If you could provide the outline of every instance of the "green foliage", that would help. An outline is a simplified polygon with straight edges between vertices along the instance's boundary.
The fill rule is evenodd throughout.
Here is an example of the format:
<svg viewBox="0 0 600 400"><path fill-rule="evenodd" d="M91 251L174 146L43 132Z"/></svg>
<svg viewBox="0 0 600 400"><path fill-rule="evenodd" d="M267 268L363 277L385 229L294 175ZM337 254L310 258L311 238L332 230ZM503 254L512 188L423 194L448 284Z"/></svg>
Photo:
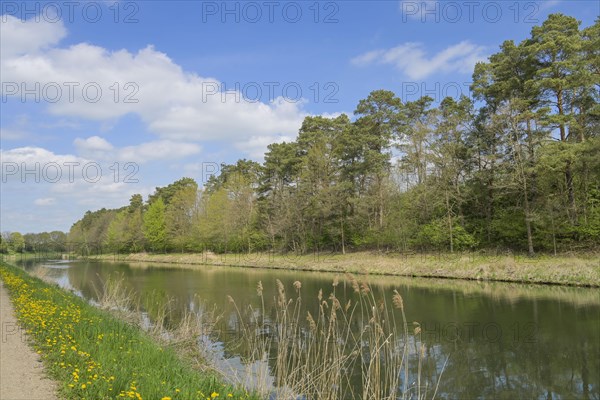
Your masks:
<svg viewBox="0 0 600 400"><path fill-rule="evenodd" d="M12 232L10 237L11 245L13 251L21 253L24 252L25 248L25 242L24 238L22 234L18 232Z"/></svg>
<svg viewBox="0 0 600 400"><path fill-rule="evenodd" d="M526 252L596 249L600 241L600 106L599 21L581 31L579 20L560 14L552 14L522 42L505 41L487 62L478 63L474 69L472 89L479 108L467 97L443 99L438 105L428 96L405 103L391 91L376 90L358 102L353 119L344 114L334 118L306 116L294 141L269 145L262 164L244 159L232 164L222 164L220 174L211 177L200 191L195 181L187 177L155 190L144 206L141 195L134 195L124 209L89 212L70 229L69 238L82 254L92 251L94 240L107 244L111 251L167 250L186 251L244 252L269 249L302 253L325 250L394 249L406 251L418 249L459 251L479 247L501 247ZM10 240L2 240L3 249L11 248Z"/></svg>
<svg viewBox="0 0 600 400"><path fill-rule="evenodd" d="M167 206L171 203L172 198L176 195L176 193L187 188L193 188L195 191L198 188L197 183L191 178L184 177L165 187L157 187L152 195L149 196L148 203L151 204L159 198L162 198L164 205Z"/></svg>
<svg viewBox="0 0 600 400"><path fill-rule="evenodd" d="M517 209L499 209L491 223L491 228L496 245L507 248L511 248L521 250L525 249L526 229L523 223L524 215L522 211Z"/></svg>
<svg viewBox="0 0 600 400"><path fill-rule="evenodd" d="M169 247L175 250L188 251L193 250L194 227L194 223L197 219L197 198L198 196L197 185L188 185L178 190L172 197L170 203L165 210L165 240L169 243Z"/></svg>
<svg viewBox="0 0 600 400"><path fill-rule="evenodd" d="M165 206L161 196L157 200L150 204L146 212L143 217L143 231L145 238L150 245L151 249L156 252L162 251L165 248L167 240L167 233L165 217Z"/></svg>
<svg viewBox="0 0 600 400"><path fill-rule="evenodd" d="M448 220L437 219L427 224L422 226L413 243L420 248L427 250L441 250L445 251L449 250L452 236L454 250L467 250L472 249L477 246L477 240L460 225L454 225L451 231L448 227Z"/></svg>
<svg viewBox="0 0 600 400"><path fill-rule="evenodd" d="M123 247L123 243L125 228L125 223L126 213L122 211L116 214L110 223L107 230L106 241L107 250L114 253L119 253L124 250ZM70 231L73 232L73 229Z"/></svg>

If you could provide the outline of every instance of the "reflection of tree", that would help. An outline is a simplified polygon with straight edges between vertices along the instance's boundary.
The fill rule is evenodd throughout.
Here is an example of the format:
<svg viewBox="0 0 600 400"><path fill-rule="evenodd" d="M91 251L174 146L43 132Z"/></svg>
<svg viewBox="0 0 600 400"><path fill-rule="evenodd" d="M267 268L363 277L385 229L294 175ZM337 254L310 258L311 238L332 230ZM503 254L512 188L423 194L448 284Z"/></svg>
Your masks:
<svg viewBox="0 0 600 400"><path fill-rule="evenodd" d="M503 399L526 398L598 398L598 361L594 366L590 366L598 357L598 345L592 330L587 338L566 338L561 342L550 336L525 345L511 343L512 338L504 339L495 343L477 338L469 343L439 343L441 352L429 351L426 356L433 359L431 371L439 368L440 356L450 354L450 360L444 372L441 387L444 393L452 397L463 398L498 398ZM429 372L426 376L430 385L436 383Z"/></svg>

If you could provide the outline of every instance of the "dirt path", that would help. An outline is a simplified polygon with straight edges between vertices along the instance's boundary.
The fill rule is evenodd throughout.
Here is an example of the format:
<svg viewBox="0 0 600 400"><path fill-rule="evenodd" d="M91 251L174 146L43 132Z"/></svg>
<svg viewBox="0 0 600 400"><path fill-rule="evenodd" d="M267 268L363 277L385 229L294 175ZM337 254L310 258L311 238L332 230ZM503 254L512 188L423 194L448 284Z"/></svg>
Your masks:
<svg viewBox="0 0 600 400"><path fill-rule="evenodd" d="M0 352L0 400L15 400L19 399L36 400L52 400L57 399L55 392L56 388L56 383L46 378L40 358L27 344L25 333L17 324L12 305L2 282L0 280L0 323L1 329Z"/></svg>

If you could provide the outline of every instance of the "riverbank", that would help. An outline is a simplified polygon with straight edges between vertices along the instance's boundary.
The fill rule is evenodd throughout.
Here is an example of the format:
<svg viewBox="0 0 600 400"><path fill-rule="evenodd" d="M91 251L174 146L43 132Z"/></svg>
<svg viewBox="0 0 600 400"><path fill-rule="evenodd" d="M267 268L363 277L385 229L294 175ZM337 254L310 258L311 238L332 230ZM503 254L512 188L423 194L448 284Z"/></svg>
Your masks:
<svg viewBox="0 0 600 400"><path fill-rule="evenodd" d="M89 304L75 295L27 274L21 270L3 262L0 266L0 277L11 298L19 324L28 333L35 350L40 356L49 376L58 382L58 394L64 399L101 398L168 399L194 399L221 398L250 399L257 398L245 391L223 384L222 379L208 368L201 372L189 361L182 358L174 348L157 342L139 328Z"/></svg>
<svg viewBox="0 0 600 400"><path fill-rule="evenodd" d="M105 261L144 262L184 265L188 268L197 268L203 265L213 265L258 268L378 275L388 275L492 281L596 287L600 287L600 256L596 254L569 256L542 256L531 258L523 256L511 255L492 256L475 254L385 254L366 252L346 254L317 253L298 256L267 253L239 254L216 254L209 252L191 254L158 254L138 253L126 255L98 255L90 258Z"/></svg>
<svg viewBox="0 0 600 400"><path fill-rule="evenodd" d="M0 262L6 262L12 264L18 261L35 260L41 260L51 258L60 258L67 257L67 254L59 252L29 252L27 253L18 253L4 254L0 254Z"/></svg>

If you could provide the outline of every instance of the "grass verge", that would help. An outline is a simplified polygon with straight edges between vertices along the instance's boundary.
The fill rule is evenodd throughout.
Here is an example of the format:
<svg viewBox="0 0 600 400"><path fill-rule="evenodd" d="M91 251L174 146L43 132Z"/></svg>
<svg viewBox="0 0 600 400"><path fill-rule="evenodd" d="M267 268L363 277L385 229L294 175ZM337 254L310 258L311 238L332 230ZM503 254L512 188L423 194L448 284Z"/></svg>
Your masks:
<svg viewBox="0 0 600 400"><path fill-rule="evenodd" d="M59 382L59 396L68 399L111 399L115 398L154 399L213 399L217 398L258 399L255 395L222 383L222 378L213 372L200 372L180 357L173 348L162 346L138 328L119 319L110 314L91 305L74 295L29 275L15 267L2 262L0 266L0 276L9 292L19 322L29 335L34 348L41 356L49 376Z"/></svg>
<svg viewBox="0 0 600 400"><path fill-rule="evenodd" d="M575 286L600 287L600 258L599 254L526 257L517 255L487 255L474 253L440 254L389 254L362 252L345 254L317 253L302 255L287 255L268 253L236 254L215 254L207 252L194 254L153 254L141 253L125 255L106 254L90 257L102 261L151 262L184 265L214 265L297 270L350 273L355 274L411 276L490 281L568 285Z"/></svg>

